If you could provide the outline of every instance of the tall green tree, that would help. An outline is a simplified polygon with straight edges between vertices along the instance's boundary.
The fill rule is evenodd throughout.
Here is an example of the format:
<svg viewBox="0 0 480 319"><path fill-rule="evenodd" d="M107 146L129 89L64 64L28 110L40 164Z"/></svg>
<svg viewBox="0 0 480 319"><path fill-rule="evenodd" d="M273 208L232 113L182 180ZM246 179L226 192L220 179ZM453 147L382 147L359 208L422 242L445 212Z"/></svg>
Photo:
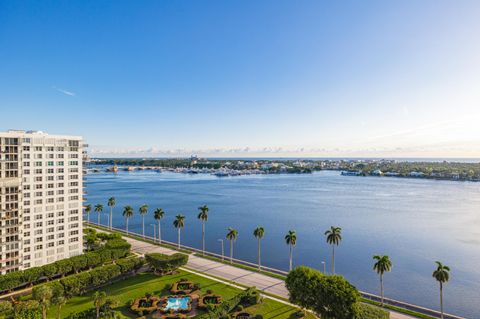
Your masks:
<svg viewBox="0 0 480 319"><path fill-rule="evenodd" d="M42 318L45 319L47 318L47 310L50 305L50 301L53 295L53 291L52 290L49 286L45 285L41 285L41 286L36 287L32 292L33 299L37 301L40 305L42 310Z"/></svg>
<svg viewBox="0 0 480 319"><path fill-rule="evenodd" d="M128 236L129 230L129 219L133 216L134 212L133 208L129 205L128 205L124 207L123 216L125 217L126 223L126 230Z"/></svg>
<svg viewBox="0 0 480 319"><path fill-rule="evenodd" d="M257 256L258 270L261 270L261 240L264 236L265 232L265 230L263 227L259 226L254 230L253 234L254 236L257 240Z"/></svg>
<svg viewBox="0 0 480 319"><path fill-rule="evenodd" d="M335 246L338 246L342 239L341 231L340 227L331 226L331 228L325 232L326 238L327 243L331 245L332 247L332 274L335 274Z"/></svg>
<svg viewBox="0 0 480 319"><path fill-rule="evenodd" d="M93 296L93 302L96 309L96 318L99 319L100 317L100 310L103 305L105 305L105 304L107 300L107 296L105 292L103 291L96 291Z"/></svg>
<svg viewBox="0 0 480 319"><path fill-rule="evenodd" d="M449 276L450 268L447 266L438 261L436 261L437 267L435 271L434 271L432 275L436 280L439 284L440 288L440 301L441 315L441 319L445 318L444 317L443 300L443 285L449 281Z"/></svg>
<svg viewBox="0 0 480 319"><path fill-rule="evenodd" d="M380 278L381 302L382 308L384 305L384 290L383 277L385 272L390 272L392 267L392 263L388 255L376 255L372 257L375 261L373 268L373 270L377 272L378 275L379 273Z"/></svg>
<svg viewBox="0 0 480 319"><path fill-rule="evenodd" d="M145 227L144 216L147 214L148 210L148 205L144 204L139 208L139 214L141 215L142 219L142 235L144 239L145 237Z"/></svg>
<svg viewBox="0 0 480 319"><path fill-rule="evenodd" d="M156 208L154 212L154 219L157 221L158 225L158 242L161 243L161 220L164 218L165 214L164 210L161 208Z"/></svg>
<svg viewBox="0 0 480 319"><path fill-rule="evenodd" d="M231 227L229 227L228 230L226 237L229 240L230 244L230 263L233 263L233 254L234 244L238 236L238 231L235 229Z"/></svg>
<svg viewBox="0 0 480 319"><path fill-rule="evenodd" d="M209 209L207 205L202 205L204 206L199 207L199 212L197 217L200 221L201 219L202 227L202 254L205 255L205 223L208 219L208 217Z"/></svg>
<svg viewBox="0 0 480 319"><path fill-rule="evenodd" d="M184 228L185 224L185 216L181 214L177 214L174 221L173 222L174 227L177 229L178 249L182 248L181 247L181 230Z"/></svg>
<svg viewBox="0 0 480 319"><path fill-rule="evenodd" d="M91 204L87 204L85 207L85 212L87 216L87 222L90 223L90 214L92 210L92 206Z"/></svg>
<svg viewBox="0 0 480 319"><path fill-rule="evenodd" d="M292 271L293 267L293 250L296 244L297 240L297 236L295 231L293 230L289 230L285 237L286 244L289 246L289 271Z"/></svg>
<svg viewBox="0 0 480 319"><path fill-rule="evenodd" d="M98 216L98 220L97 224L100 225L101 218L101 214L103 210L103 206L102 204L98 204L96 205L95 206L95 212L97 212Z"/></svg>
<svg viewBox="0 0 480 319"><path fill-rule="evenodd" d="M109 223L109 227L111 231L112 229L112 221L113 209L116 204L116 200L115 197L109 197L107 205L109 206L110 210Z"/></svg>

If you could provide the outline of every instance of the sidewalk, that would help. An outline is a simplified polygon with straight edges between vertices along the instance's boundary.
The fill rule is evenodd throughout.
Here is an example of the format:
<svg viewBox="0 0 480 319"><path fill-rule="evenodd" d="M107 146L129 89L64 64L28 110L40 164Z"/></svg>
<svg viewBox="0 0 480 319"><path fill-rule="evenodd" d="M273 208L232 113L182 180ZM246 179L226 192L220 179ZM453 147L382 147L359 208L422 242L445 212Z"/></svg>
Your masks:
<svg viewBox="0 0 480 319"><path fill-rule="evenodd" d="M254 286L258 289L267 293L288 299L288 291L283 280L225 264L196 256L190 254L186 267L202 273L227 280L245 286ZM153 253L161 253L169 255L176 253L177 251L138 240L127 237L124 237L132 246L133 251L140 254ZM390 319L410 319L415 318L396 312L390 311Z"/></svg>

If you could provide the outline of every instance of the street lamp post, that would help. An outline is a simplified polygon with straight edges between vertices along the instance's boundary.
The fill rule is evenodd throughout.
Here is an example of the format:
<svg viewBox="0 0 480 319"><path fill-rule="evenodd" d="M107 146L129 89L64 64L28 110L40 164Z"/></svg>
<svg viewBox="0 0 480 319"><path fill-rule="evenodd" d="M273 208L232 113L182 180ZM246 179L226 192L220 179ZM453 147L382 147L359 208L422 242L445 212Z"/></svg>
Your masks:
<svg viewBox="0 0 480 319"><path fill-rule="evenodd" d="M323 261L321 263L323 266L323 273L326 274L326 263L327 262Z"/></svg>
<svg viewBox="0 0 480 319"><path fill-rule="evenodd" d="M152 227L153 225L154 231L154 237L153 235L154 239L154 243L156 240L156 225L155 224L151 224Z"/></svg>
<svg viewBox="0 0 480 319"><path fill-rule="evenodd" d="M222 239L218 239L219 242L221 242L221 249L222 261L224 261L224 240Z"/></svg>

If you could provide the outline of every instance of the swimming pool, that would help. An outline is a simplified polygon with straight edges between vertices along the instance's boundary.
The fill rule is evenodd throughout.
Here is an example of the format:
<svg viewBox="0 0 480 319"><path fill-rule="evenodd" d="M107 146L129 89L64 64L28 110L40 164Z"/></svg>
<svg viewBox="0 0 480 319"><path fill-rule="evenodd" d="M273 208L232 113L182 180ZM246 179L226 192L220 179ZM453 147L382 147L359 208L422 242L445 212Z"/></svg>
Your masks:
<svg viewBox="0 0 480 319"><path fill-rule="evenodd" d="M175 311L182 310L188 310L191 297L168 297L166 306L164 308L165 311L172 309Z"/></svg>

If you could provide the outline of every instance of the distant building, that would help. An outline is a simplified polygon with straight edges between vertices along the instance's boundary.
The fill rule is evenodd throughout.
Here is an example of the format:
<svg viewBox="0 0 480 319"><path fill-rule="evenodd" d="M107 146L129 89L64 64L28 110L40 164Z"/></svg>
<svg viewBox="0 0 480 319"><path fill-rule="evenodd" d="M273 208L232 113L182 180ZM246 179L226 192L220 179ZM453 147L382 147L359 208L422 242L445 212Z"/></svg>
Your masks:
<svg viewBox="0 0 480 319"><path fill-rule="evenodd" d="M377 169L373 171L372 170L371 175L377 176L379 176L383 175L383 172L381 170Z"/></svg>
<svg viewBox="0 0 480 319"><path fill-rule="evenodd" d="M81 254L83 249L82 236L83 170L83 143L81 137L51 135L41 132L9 131L0 133L0 274L39 266L76 255Z"/></svg>
<svg viewBox="0 0 480 319"><path fill-rule="evenodd" d="M420 172L412 171L414 172L410 172L409 175L411 177L424 177L425 175L424 173Z"/></svg>

